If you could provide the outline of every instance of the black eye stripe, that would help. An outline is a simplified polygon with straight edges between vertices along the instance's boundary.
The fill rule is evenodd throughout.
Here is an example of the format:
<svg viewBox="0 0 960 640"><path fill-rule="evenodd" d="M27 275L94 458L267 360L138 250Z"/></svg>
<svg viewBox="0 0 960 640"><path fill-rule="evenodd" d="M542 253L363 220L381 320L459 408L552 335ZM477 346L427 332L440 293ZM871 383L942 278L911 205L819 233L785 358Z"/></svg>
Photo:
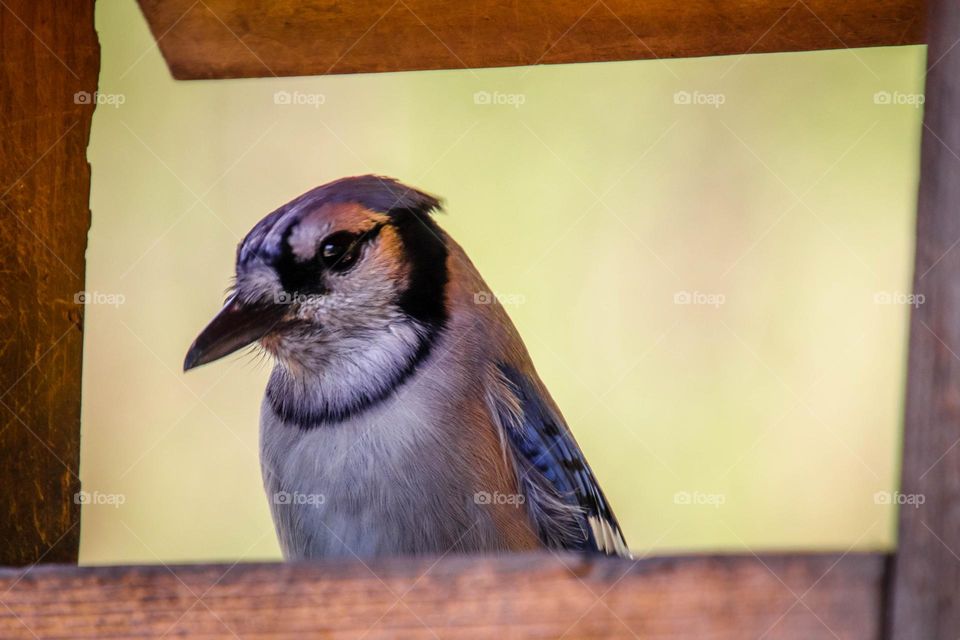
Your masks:
<svg viewBox="0 0 960 640"><path fill-rule="evenodd" d="M282 239L280 255L274 260L273 264L284 290L290 293L322 293L325 289L323 280L324 272L344 273L352 267L361 253L363 246L377 237L385 223L378 223L369 229L359 233L340 231L329 234L319 241L313 258L305 261L298 258L294 253L289 240L298 225L291 225L285 232ZM323 256L323 245L332 237L342 235L342 250L335 256L330 256L326 261ZM342 258L349 253L353 259L345 262Z"/></svg>

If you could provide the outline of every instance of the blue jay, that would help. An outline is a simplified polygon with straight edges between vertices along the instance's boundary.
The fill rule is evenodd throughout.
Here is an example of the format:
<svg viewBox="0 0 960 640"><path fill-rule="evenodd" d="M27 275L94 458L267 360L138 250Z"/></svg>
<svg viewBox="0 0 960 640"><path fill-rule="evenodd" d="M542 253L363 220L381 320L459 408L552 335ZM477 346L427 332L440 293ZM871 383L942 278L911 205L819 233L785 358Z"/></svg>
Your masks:
<svg viewBox="0 0 960 640"><path fill-rule="evenodd" d="M439 199L389 178L367 175L345 178L317 187L274 211L256 224L237 248L235 284L223 308L201 332L185 356L185 372L257 342L276 359L261 408L260 452L263 479L280 544L286 559L461 552L502 552L545 548L630 556L618 522L564 419L539 378L519 334L461 247L435 223L431 214L442 209Z"/></svg>

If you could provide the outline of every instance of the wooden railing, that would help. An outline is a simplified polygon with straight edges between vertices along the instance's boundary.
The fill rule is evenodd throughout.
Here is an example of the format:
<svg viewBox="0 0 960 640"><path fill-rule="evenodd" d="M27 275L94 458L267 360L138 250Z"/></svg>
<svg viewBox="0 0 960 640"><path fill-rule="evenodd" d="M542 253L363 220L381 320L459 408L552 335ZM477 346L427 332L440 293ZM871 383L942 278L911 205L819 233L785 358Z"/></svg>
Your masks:
<svg viewBox="0 0 960 640"><path fill-rule="evenodd" d="M919 507L901 510L899 550L892 556L850 553L653 558L631 561L548 554L283 564L76 568L79 535L78 474L82 315L72 296L83 289L90 172L84 157L94 103L76 97L96 91L99 60L91 0L3 0L0 4L0 112L5 117L0 129L0 233L6 253L0 306L0 488L7 511L0 524L0 595L0 639L156 636L243 637L483 637L798 638L941 640L960 632L960 263L960 2L933 0L930 5L927 99L923 144L914 292L926 296L912 316L902 491L926 497ZM171 69L179 78L218 78L592 61L916 43L923 39L921 0L746 0L531 2L408 0L369 2L214 0L139 0ZM377 30L377 37L348 47L360 27Z"/></svg>
<svg viewBox="0 0 960 640"><path fill-rule="evenodd" d="M663 558L635 561L543 553L493 557L451 556L436 558L285 564L65 568L60 566L0 571L0 592L8 609L0 609L0 637L104 637L149 636L223 638L563 638L655 638L664 640L770 638L808 640L815 638L874 639L880 636L885 556L858 554Z"/></svg>

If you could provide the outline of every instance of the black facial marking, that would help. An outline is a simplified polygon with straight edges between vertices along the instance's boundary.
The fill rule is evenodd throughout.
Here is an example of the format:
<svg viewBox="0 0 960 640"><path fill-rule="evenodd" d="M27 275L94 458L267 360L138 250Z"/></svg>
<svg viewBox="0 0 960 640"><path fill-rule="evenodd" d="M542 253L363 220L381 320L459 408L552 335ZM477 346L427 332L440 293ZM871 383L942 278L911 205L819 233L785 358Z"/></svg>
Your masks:
<svg viewBox="0 0 960 640"><path fill-rule="evenodd" d="M290 243L290 238L297 225L292 223L285 231L281 241L281 252L274 262L274 267L284 291L291 294L321 294L325 292L322 275L324 270L322 263L316 260L302 261L298 260Z"/></svg>
<svg viewBox="0 0 960 640"><path fill-rule="evenodd" d="M326 292L323 276L325 272L343 273L351 268L359 257L364 245L376 238L384 225L381 223L364 232L356 233L345 231L334 232L321 240L312 259L305 261L298 260L290 243L290 238L297 225L292 225L284 232L281 243L281 253L274 263L274 267L284 291L291 294L321 294ZM332 247L327 245L334 245L335 251L331 253Z"/></svg>
<svg viewBox="0 0 960 640"><path fill-rule="evenodd" d="M443 241L441 232L428 213L410 209L395 209L390 212L392 224L397 231L403 244L410 267L409 284L397 303L408 316L428 326L439 328L445 324L447 317L445 301L445 292L448 279L447 260L447 249Z"/></svg>

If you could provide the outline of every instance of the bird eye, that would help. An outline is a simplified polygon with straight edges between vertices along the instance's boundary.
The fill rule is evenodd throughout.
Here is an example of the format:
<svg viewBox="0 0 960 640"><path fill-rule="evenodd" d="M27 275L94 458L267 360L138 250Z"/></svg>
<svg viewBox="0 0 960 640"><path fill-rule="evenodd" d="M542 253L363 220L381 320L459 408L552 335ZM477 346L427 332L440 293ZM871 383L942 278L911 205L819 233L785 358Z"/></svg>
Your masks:
<svg viewBox="0 0 960 640"><path fill-rule="evenodd" d="M338 272L344 271L353 265L359 252L359 245L356 234L346 232L337 232L327 237L321 242L319 256L322 262L327 269Z"/></svg>

